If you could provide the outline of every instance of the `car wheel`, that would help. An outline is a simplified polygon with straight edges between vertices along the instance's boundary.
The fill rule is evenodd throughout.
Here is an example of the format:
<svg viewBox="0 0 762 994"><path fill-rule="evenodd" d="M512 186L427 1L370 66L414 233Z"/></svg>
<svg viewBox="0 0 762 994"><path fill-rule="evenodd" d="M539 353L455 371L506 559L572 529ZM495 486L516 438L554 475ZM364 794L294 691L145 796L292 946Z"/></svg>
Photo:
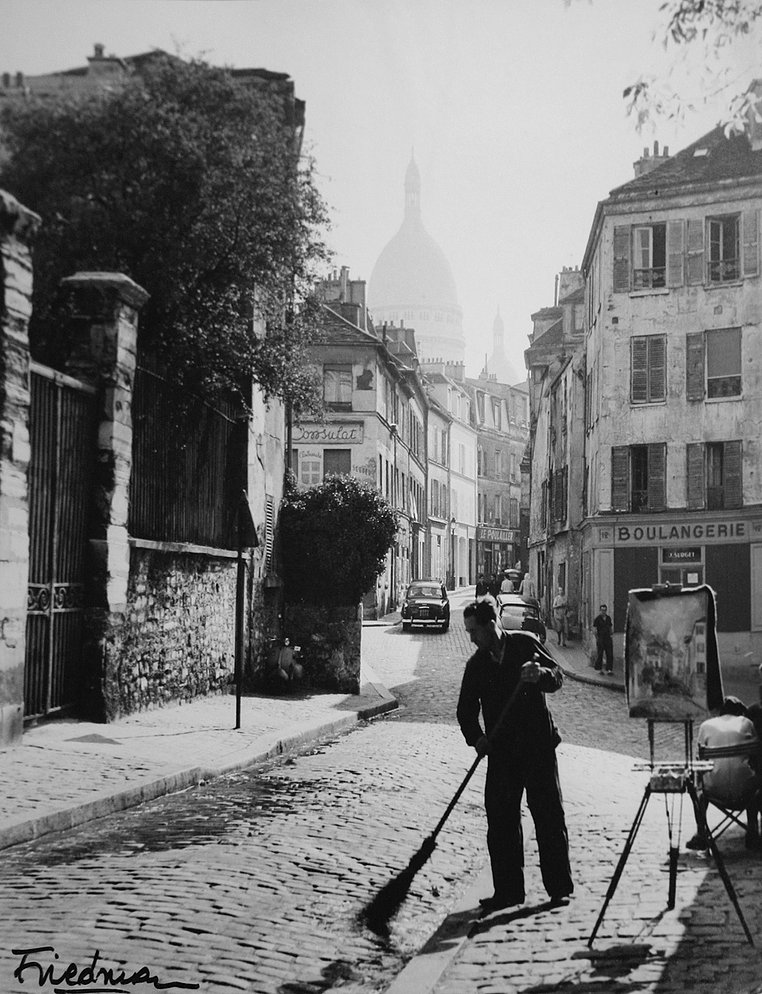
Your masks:
<svg viewBox="0 0 762 994"><path fill-rule="evenodd" d="M403 631L409 631L411 627L412 623L403 621L402 623L402 627Z"/></svg>

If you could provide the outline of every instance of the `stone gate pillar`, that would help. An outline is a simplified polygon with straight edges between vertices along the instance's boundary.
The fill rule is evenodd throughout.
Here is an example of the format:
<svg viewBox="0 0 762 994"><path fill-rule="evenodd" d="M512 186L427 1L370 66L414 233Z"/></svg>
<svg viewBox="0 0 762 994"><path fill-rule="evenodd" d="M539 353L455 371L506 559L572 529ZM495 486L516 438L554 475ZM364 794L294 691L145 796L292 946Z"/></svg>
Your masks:
<svg viewBox="0 0 762 994"><path fill-rule="evenodd" d="M0 748L20 741L23 727L26 600L29 571L29 549L28 530L29 508L27 474L30 456L29 431L30 402L29 381L30 359L28 325L31 314L32 268L29 244L39 225L39 217L24 207L9 194L0 189Z"/></svg>
<svg viewBox="0 0 762 994"><path fill-rule="evenodd" d="M96 461L91 504L93 510L89 540L83 661L90 695L85 708L95 720L109 720L118 713L118 705L111 699L119 660L119 630L124 623L130 563L128 536L129 491L132 461L132 396L136 365L138 314L149 294L125 275L119 273L83 272L63 280L61 285L70 302L72 348L65 372L96 387L98 391Z"/></svg>

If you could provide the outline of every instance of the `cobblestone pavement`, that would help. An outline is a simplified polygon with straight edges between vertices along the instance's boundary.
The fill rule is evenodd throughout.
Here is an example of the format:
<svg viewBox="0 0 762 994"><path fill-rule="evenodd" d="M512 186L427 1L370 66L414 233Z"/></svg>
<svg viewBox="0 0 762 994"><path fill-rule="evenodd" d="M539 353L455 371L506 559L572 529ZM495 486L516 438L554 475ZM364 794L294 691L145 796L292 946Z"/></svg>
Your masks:
<svg viewBox="0 0 762 994"><path fill-rule="evenodd" d="M134 972L146 965L163 983L198 984L198 990L307 994L335 990L356 994L383 990L461 898L485 858L481 768L451 816L431 859L418 875L385 943L358 927L355 917L365 901L410 859L434 825L473 758L454 722L454 708L464 661L471 649L459 617L446 634L385 628L363 629L364 651L380 680L400 698L403 707L393 716L377 720L295 759L228 776L92 824L0 852L4 912L0 926L0 992L55 988L28 969L23 988L13 976L21 958L12 949L51 946L56 950L34 955L62 972L70 961L86 967L98 949L103 965ZM439 994L573 991L624 994L634 991L742 991L760 977L760 959L748 947L715 870L699 856L681 855L677 911L665 913L667 840L662 798L654 798L595 947L610 954L591 961L585 945L643 788L628 757L645 754L645 728L626 718L621 693L569 682L551 703L564 737L560 757L579 893L568 907L548 909L538 878L533 843L528 839L528 906L518 914L499 914L480 921L437 987ZM760 859L743 851L735 837L725 845L729 869L753 932L760 932Z"/></svg>

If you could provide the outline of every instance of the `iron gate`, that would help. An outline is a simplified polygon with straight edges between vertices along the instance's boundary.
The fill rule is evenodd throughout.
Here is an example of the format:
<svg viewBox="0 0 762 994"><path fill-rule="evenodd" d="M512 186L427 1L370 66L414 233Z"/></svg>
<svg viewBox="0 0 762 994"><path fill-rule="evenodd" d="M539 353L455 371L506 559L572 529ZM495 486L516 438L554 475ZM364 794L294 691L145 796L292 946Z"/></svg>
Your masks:
<svg viewBox="0 0 762 994"><path fill-rule="evenodd" d="M31 363L31 385L29 494L30 518L29 530L30 550L25 669L25 719L38 718L71 708L76 702L83 627L85 555L89 498L95 445L95 388L38 364Z"/></svg>

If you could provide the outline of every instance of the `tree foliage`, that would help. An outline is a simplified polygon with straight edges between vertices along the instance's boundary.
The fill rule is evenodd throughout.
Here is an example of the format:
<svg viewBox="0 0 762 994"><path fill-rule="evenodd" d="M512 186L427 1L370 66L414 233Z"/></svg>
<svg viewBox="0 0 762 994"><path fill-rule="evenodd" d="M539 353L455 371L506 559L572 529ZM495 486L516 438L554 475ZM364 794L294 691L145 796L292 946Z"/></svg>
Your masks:
<svg viewBox="0 0 762 994"><path fill-rule="evenodd" d="M372 487L347 475L327 478L323 484L301 491L291 487L282 504L279 531L287 599L326 605L356 604L372 586L385 567L385 557L393 542L397 529L397 516L389 503Z"/></svg>
<svg viewBox="0 0 762 994"><path fill-rule="evenodd" d="M741 87L740 79L758 71L759 28L762 24L762 0L664 0L659 7L660 22L653 30L653 42L660 43L672 62L664 74L643 74L622 91L628 114L635 118L639 130L660 119L683 120L688 113L697 109L697 103L685 96L688 91L697 91L699 105L719 105L721 121L728 135L743 130L749 113L753 113L757 96ZM748 66L744 67L744 45L747 49ZM568 7L573 0L565 0Z"/></svg>
<svg viewBox="0 0 762 994"><path fill-rule="evenodd" d="M140 348L156 357L179 380L208 397L238 388L250 373L266 393L291 400L297 413L314 400L314 381L304 361L304 347L315 334L317 306L311 292L327 253L320 237L327 215L313 181L313 165L302 158L296 132L278 88L243 82L224 69L159 54L118 85L83 97L33 98L6 108L2 115L3 159L0 183L44 219L34 249L35 280L32 343L36 356L55 365L67 343L61 341L57 291L60 279L79 270L123 271L151 294L141 314Z"/></svg>

